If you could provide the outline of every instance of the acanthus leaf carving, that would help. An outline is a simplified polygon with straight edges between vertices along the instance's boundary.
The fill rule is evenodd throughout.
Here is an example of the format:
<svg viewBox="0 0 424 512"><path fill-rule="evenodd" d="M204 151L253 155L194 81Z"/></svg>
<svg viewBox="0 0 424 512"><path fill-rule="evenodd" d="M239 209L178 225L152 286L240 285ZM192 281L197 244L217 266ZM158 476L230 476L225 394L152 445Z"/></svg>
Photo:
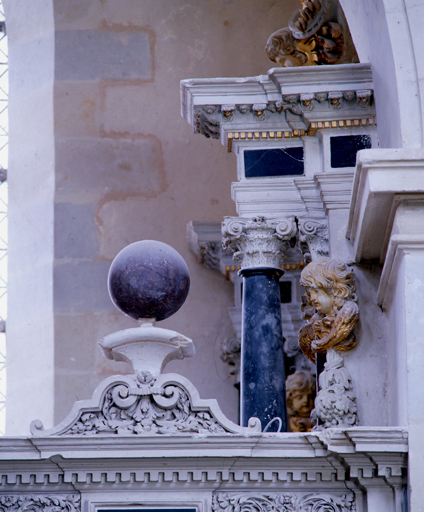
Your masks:
<svg viewBox="0 0 424 512"><path fill-rule="evenodd" d="M284 252L290 247L294 245L297 231L297 226L294 217L290 217L281 219L270 219L260 216L250 220L246 219L226 217L222 225L223 244L223 248L228 251L233 253L234 262L240 262L242 268L262 266L271 267L279 267L284 256Z"/></svg>
<svg viewBox="0 0 424 512"><path fill-rule="evenodd" d="M329 254L329 240L328 223L327 219L300 218L298 219L299 233L299 240L300 248L304 256L306 264L307 263L320 257L327 257Z"/></svg>

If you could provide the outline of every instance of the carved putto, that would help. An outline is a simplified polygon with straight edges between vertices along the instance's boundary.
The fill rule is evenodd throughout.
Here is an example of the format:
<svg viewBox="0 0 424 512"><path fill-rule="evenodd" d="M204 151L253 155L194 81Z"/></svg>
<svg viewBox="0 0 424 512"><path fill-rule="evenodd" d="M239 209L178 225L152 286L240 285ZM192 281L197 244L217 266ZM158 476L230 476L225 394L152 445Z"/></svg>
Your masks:
<svg viewBox="0 0 424 512"><path fill-rule="evenodd" d="M346 351L352 349L357 344L353 330L359 317L353 272L347 266L344 262L336 259L320 258L306 266L301 274L300 283L305 288L306 294L303 306L303 315L308 324L299 330L299 344L302 351L311 361L315 362L315 353L323 353L332 348L339 351Z"/></svg>
<svg viewBox="0 0 424 512"><path fill-rule="evenodd" d="M310 372L298 371L288 376L286 380L286 387L287 407L289 418L290 432L307 432L311 431L314 424L310 416L313 408L316 391L315 375Z"/></svg>
<svg viewBox="0 0 424 512"><path fill-rule="evenodd" d="M266 51L270 59L284 67L304 66L358 62L358 58L350 35L348 26L338 0L301 0L301 8L292 15L289 21L289 26L276 31L269 37L266 47Z"/></svg>

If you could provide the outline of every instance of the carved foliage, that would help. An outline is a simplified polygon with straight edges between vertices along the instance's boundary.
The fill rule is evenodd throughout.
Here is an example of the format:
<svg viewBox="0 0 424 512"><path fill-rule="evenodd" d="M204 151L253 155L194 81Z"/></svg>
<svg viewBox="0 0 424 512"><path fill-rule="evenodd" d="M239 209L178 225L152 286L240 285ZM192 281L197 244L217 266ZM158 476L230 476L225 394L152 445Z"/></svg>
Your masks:
<svg viewBox="0 0 424 512"><path fill-rule="evenodd" d="M242 268L260 266L279 267L283 256L283 252L294 244L297 228L294 217L268 220L264 217L256 217L251 220L227 217L224 221L222 226L223 242L224 249L234 253L233 257L235 262L240 262Z"/></svg>
<svg viewBox="0 0 424 512"><path fill-rule="evenodd" d="M322 424L321 428L326 428L338 426L353 426L357 424L357 411L356 398L354 393L350 374L344 366L343 358L333 350L329 350L327 354L327 361L324 366L324 370L319 377L320 386L321 388L315 401L315 412L317 416Z"/></svg>
<svg viewBox="0 0 424 512"><path fill-rule="evenodd" d="M63 495L59 496L31 495L0 495L0 512L78 512L81 510L80 503L80 499L79 495Z"/></svg>
<svg viewBox="0 0 424 512"><path fill-rule="evenodd" d="M346 494L339 496L326 493L315 494L283 493L278 493L257 494L253 496L249 494L233 493L222 493L213 494L213 504L212 508L213 512L269 512L273 511L284 512L352 512L356 511L355 499L353 493Z"/></svg>
<svg viewBox="0 0 424 512"><path fill-rule="evenodd" d="M182 387L174 385L156 386L156 380L147 370L136 377L131 377L135 386L124 384L118 384L109 388L105 395L100 411L84 412L70 428L61 433L61 435L78 435L115 434L132 435L173 434L180 432L218 433L226 430L214 419L209 411L196 412L192 410L188 395Z"/></svg>

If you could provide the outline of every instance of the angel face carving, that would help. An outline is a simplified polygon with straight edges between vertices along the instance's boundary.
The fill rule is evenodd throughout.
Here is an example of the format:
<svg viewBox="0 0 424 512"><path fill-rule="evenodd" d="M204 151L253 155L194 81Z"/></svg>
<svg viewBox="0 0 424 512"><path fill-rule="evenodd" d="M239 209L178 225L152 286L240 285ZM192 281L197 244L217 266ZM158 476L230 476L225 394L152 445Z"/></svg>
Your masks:
<svg viewBox="0 0 424 512"><path fill-rule="evenodd" d="M330 314L333 309L333 300L332 296L327 293L324 289L318 288L310 288L307 293L308 300L310 303L316 310L320 315L325 315Z"/></svg>
<svg viewBox="0 0 424 512"><path fill-rule="evenodd" d="M321 258L312 262L302 271L300 283L305 288L306 296L303 306L304 318L308 323L299 332L299 344L302 351L311 361L315 362L315 353L324 353L331 348L341 351L349 350L355 346L356 342L353 329L357 322L359 317L353 272L342 261L328 258Z"/></svg>
<svg viewBox="0 0 424 512"><path fill-rule="evenodd" d="M316 391L315 377L311 372L297 371L293 374L289 375L286 381L286 388L287 406L289 418L289 424L291 432L303 432L312 431L313 423L310 417L313 408Z"/></svg>

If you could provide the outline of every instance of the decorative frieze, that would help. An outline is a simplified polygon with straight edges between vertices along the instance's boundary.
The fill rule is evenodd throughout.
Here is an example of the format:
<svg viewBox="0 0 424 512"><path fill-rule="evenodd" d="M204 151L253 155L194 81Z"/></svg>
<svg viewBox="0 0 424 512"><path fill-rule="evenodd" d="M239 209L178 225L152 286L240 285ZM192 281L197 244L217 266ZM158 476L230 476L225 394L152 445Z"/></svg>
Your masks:
<svg viewBox="0 0 424 512"><path fill-rule="evenodd" d="M212 508L213 512L267 512L274 510L281 512L352 512L356 511L355 497L354 493L348 493L340 495L335 495L327 493L253 493L234 493L218 492L213 494L213 501Z"/></svg>
<svg viewBox="0 0 424 512"><path fill-rule="evenodd" d="M250 220L241 218L226 217L222 225L223 244L223 248L234 253L233 257L235 262L240 262L241 268L260 267L269 267L280 268L285 250L294 245L297 231L296 221L294 217L289 217L282 219L267 219L264 217L256 217Z"/></svg>
<svg viewBox="0 0 424 512"><path fill-rule="evenodd" d="M31 495L21 494L15 494L11 495L0 495L0 512L76 512L80 512L81 508L81 501L79 495L49 495L37 494Z"/></svg>

